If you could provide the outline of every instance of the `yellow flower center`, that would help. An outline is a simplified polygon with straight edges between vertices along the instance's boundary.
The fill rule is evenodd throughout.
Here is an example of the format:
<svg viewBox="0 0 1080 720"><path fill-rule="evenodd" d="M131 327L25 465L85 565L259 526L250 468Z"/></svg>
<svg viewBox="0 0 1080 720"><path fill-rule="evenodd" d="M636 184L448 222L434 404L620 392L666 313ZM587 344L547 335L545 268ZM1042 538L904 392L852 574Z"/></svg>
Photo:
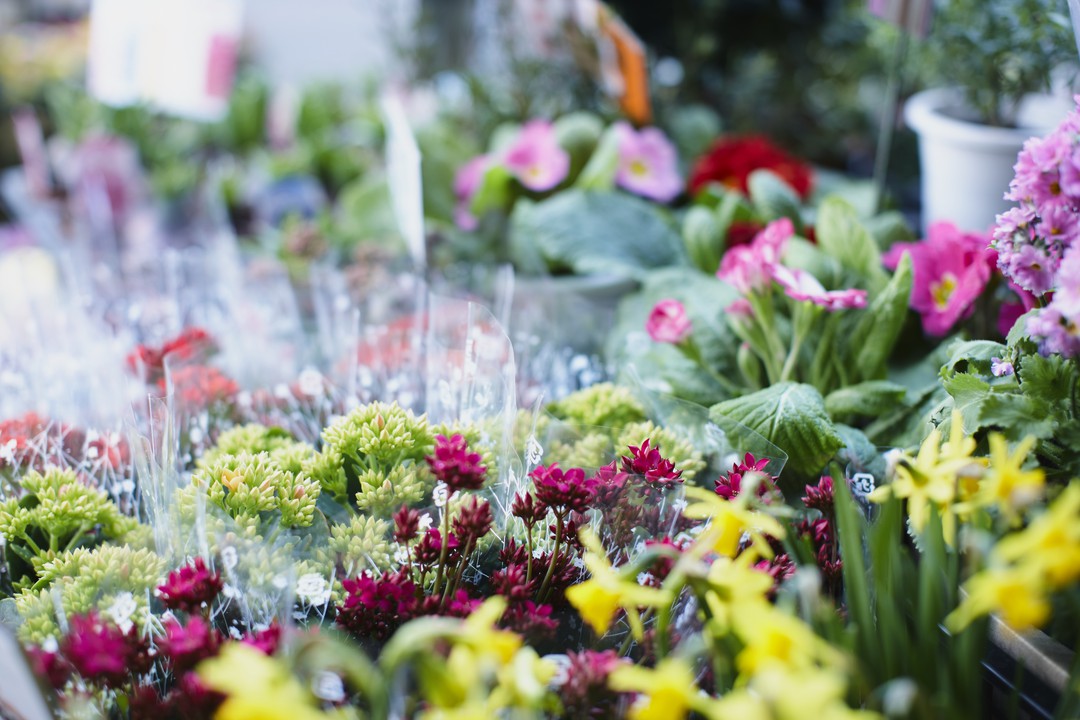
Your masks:
<svg viewBox="0 0 1080 720"><path fill-rule="evenodd" d="M629 169L631 174L635 176L642 177L649 175L649 168L643 161L636 159L630 163Z"/></svg>
<svg viewBox="0 0 1080 720"><path fill-rule="evenodd" d="M944 273L939 282L931 283L930 290L934 304L937 309L942 310L947 307L949 299L957 287L957 277L951 273Z"/></svg>

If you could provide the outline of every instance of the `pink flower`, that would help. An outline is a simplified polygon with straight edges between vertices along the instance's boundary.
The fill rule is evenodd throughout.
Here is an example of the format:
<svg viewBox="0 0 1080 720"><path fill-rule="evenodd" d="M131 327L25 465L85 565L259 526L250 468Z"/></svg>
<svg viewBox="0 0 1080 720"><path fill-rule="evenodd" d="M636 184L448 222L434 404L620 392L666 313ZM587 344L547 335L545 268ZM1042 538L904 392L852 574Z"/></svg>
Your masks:
<svg viewBox="0 0 1080 720"><path fill-rule="evenodd" d="M995 377L1010 376L1015 373L1015 369L1013 363L998 357L991 357L991 372Z"/></svg>
<svg viewBox="0 0 1080 720"><path fill-rule="evenodd" d="M1060 309L1052 302L1051 305L1043 309L1036 315L1028 320L1026 328L1027 332L1031 337L1040 341L1040 352L1045 355L1054 354L1059 354L1067 358L1071 358L1080 355L1080 327L1071 319L1061 313Z"/></svg>
<svg viewBox="0 0 1080 720"><path fill-rule="evenodd" d="M739 496L742 491L742 482L745 477L757 476L761 481L756 488L757 497L765 499L770 493L779 493L775 482L776 478L765 470L770 461L767 457L758 459L750 453L746 453L741 463L734 463L730 472L716 480L715 490L716 494L729 501Z"/></svg>
<svg viewBox="0 0 1080 720"><path fill-rule="evenodd" d="M683 183L678 173L676 148L658 128L647 128L637 131L625 121L615 124L615 132L618 140L619 160L615 181L621 187L633 193L661 202L670 202L682 191Z"/></svg>
<svg viewBox="0 0 1080 720"><path fill-rule="evenodd" d="M582 469L574 468L564 471L554 463L548 466L539 466L529 473L534 485L537 500L549 507L559 516L564 516L572 512L585 512L594 498L598 481L594 478L586 478Z"/></svg>
<svg viewBox="0 0 1080 720"><path fill-rule="evenodd" d="M802 270L788 268L782 265L772 266L772 278L783 287L787 295L798 302L807 301L831 311L866 307L867 291L859 289L851 289L839 291L827 291L813 275Z"/></svg>
<svg viewBox="0 0 1080 720"><path fill-rule="evenodd" d="M1057 277L1052 305L1071 320L1080 319L1080 247L1072 247L1065 254L1058 268Z"/></svg>
<svg viewBox="0 0 1080 720"><path fill-rule="evenodd" d="M506 169L529 190L540 192L551 190L564 180L569 172L570 162L569 154L558 144L552 123L541 120L533 120L524 125L514 142L507 150L503 159Z"/></svg>
<svg viewBox="0 0 1080 720"><path fill-rule="evenodd" d="M109 686L117 686L125 681L131 672L130 668L137 650L126 635L115 625L106 623L93 613L82 616L73 616L70 621L70 628L61 645L61 653L86 680L99 680Z"/></svg>
<svg viewBox="0 0 1080 720"><path fill-rule="evenodd" d="M692 324L682 303L674 299L665 299L656 303L646 322L646 330L652 340L656 342L676 344L683 342L692 333Z"/></svg>
<svg viewBox="0 0 1080 720"><path fill-rule="evenodd" d="M911 253L914 275L910 306L921 314L923 329L928 335L941 336L947 334L955 324L973 311L974 304L989 280L996 257L988 247L988 239L980 235L963 233L949 222L937 222L928 229L928 238L916 243L895 243L883 259L887 267L895 268L904 252Z"/></svg>
<svg viewBox="0 0 1080 720"><path fill-rule="evenodd" d="M173 671L179 674L191 669L204 659L216 655L221 641L221 635L197 614L189 619L186 626L182 626L179 622L173 621L165 624L166 636L160 640L160 652L172 661Z"/></svg>
<svg viewBox="0 0 1080 720"><path fill-rule="evenodd" d="M170 573L164 584L158 587L158 591L166 607L190 613L196 612L204 603L212 602L223 587L221 576L207 568L202 557L196 557L192 564L184 566Z"/></svg>
<svg viewBox="0 0 1080 720"><path fill-rule="evenodd" d="M779 263L789 238L795 234L794 227L790 219L784 217L769 223L754 239L749 245L743 245L732 248L724 255L717 275L721 279L730 283L743 294L767 288L771 280L771 268Z"/></svg>
<svg viewBox="0 0 1080 720"><path fill-rule="evenodd" d="M475 230L478 225L478 220L472 213L470 207L474 196L481 186L484 175L491 163L491 158L487 155L481 155L474 158L458 169L454 181L454 190L457 201L455 212L455 222L461 229L469 231Z"/></svg>
<svg viewBox="0 0 1080 720"><path fill-rule="evenodd" d="M1008 254L1007 269L1003 272L1018 285L1025 290L1037 296L1042 295L1049 291L1053 284L1053 276L1056 263L1044 250L1032 245L1023 245L1018 252Z"/></svg>

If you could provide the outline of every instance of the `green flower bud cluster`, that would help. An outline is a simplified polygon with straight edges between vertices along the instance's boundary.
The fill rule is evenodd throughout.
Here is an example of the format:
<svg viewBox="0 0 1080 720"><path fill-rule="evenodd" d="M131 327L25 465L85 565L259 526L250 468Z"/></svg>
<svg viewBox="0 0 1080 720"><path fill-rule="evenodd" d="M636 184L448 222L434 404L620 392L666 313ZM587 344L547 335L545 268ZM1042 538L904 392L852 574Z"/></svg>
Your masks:
<svg viewBox="0 0 1080 720"><path fill-rule="evenodd" d="M17 632L24 642L40 644L50 637L58 638L60 633L54 594L58 597L60 607L66 616L97 610L103 617L110 618L119 624L129 621L142 629L150 615L149 599L166 572L166 562L150 550L132 548L125 545L104 545L91 550L81 548L63 553L43 565L40 577L33 587L22 590L14 599L23 623Z"/></svg>
<svg viewBox="0 0 1080 720"><path fill-rule="evenodd" d="M616 449L620 446L614 445L610 436L602 432L588 432L583 436L573 441L556 440L546 449L543 464L557 463L564 468L572 468L576 467L590 470L594 470L610 463L617 455Z"/></svg>
<svg viewBox="0 0 1080 720"><path fill-rule="evenodd" d="M546 409L554 416L574 426L621 428L627 424L646 420L645 410L627 388L610 383L600 383L576 392L562 399L549 404Z"/></svg>
<svg viewBox="0 0 1080 720"><path fill-rule="evenodd" d="M0 503L0 534L5 540L8 565L14 589L32 585L37 579L41 566L61 553L76 548L93 546L105 540L121 538L138 527L137 520L124 516L105 492L84 485L73 470L50 469L43 474L31 471L22 479L23 497Z"/></svg>
<svg viewBox="0 0 1080 720"><path fill-rule="evenodd" d="M330 530L329 550L332 555L328 560L331 565L336 561L344 569L346 577L352 577L364 570L378 572L391 568L393 545L389 539L393 527L389 521L373 517L356 515L347 523L333 525Z"/></svg>
<svg viewBox="0 0 1080 720"><path fill-rule="evenodd" d="M616 453L626 454L629 446L640 446L648 438L651 447L659 448L663 457L673 462L677 470L682 471L682 479L690 483L698 473L705 468L706 463L701 453L696 450L690 442L669 429L660 427L648 420L628 425L619 433L615 442Z"/></svg>
<svg viewBox="0 0 1080 720"><path fill-rule="evenodd" d="M395 404L375 402L358 408L338 419L322 431L323 449L319 455L305 465L306 472L320 483L323 489L342 505L365 512L387 514L404 504L411 504L423 500L435 482L423 459L434 451L434 436L424 416L417 416Z"/></svg>
<svg viewBox="0 0 1080 720"><path fill-rule="evenodd" d="M279 515L281 524L287 527L306 527L312 523L318 497L321 492L320 483L301 472L295 473L285 469L275 460L272 452L251 453L243 451L235 455L224 455L194 473L192 480L194 486L205 490L209 499L236 519L258 519L263 522L276 520L275 514ZM283 452L284 448L273 452Z"/></svg>
<svg viewBox="0 0 1080 720"><path fill-rule="evenodd" d="M278 427L268 427L253 423L232 428L222 433L213 447L209 448L196 464L200 468L210 467L224 456L240 454L246 452L251 454L270 453L273 458L282 468L291 472L298 472L306 456L314 454L314 450L310 445L298 441L287 431Z"/></svg>

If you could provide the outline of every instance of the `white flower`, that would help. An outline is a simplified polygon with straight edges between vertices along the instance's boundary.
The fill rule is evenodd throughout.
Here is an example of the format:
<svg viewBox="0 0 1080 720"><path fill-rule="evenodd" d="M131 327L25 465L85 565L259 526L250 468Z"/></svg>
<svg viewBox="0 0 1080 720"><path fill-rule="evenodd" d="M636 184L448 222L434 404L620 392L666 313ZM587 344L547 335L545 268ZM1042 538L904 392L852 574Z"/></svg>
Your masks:
<svg viewBox="0 0 1080 720"><path fill-rule="evenodd" d="M329 602L331 592L327 582L321 574L315 573L309 573L299 577L296 588L296 593L299 598L314 606L320 606Z"/></svg>
<svg viewBox="0 0 1080 720"><path fill-rule="evenodd" d="M123 592L116 597L113 603L107 610L108 615L122 632L127 633L131 628L133 624L131 618L137 609L137 605L131 592Z"/></svg>

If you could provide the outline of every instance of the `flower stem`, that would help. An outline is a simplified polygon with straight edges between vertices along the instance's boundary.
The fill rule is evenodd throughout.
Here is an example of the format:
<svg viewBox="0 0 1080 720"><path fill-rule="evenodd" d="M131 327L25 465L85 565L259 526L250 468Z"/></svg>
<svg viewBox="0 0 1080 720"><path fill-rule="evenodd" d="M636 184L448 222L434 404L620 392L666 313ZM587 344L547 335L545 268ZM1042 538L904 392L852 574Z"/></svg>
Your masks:
<svg viewBox="0 0 1080 720"><path fill-rule="evenodd" d="M555 566L559 556L561 542L561 538L563 533L563 514L556 514L556 521L555 543L547 571L538 593L537 597L542 601L545 597L550 585L554 572Z"/></svg>
<svg viewBox="0 0 1080 720"><path fill-rule="evenodd" d="M450 522L449 497L448 497L443 516L443 535L441 541L439 563L432 595L439 595L443 582L445 564L447 559L450 533Z"/></svg>
<svg viewBox="0 0 1080 720"><path fill-rule="evenodd" d="M533 552L534 548L532 532L533 528L531 524L526 524L526 528L528 547L526 583L527 582L531 581L533 568Z"/></svg>

